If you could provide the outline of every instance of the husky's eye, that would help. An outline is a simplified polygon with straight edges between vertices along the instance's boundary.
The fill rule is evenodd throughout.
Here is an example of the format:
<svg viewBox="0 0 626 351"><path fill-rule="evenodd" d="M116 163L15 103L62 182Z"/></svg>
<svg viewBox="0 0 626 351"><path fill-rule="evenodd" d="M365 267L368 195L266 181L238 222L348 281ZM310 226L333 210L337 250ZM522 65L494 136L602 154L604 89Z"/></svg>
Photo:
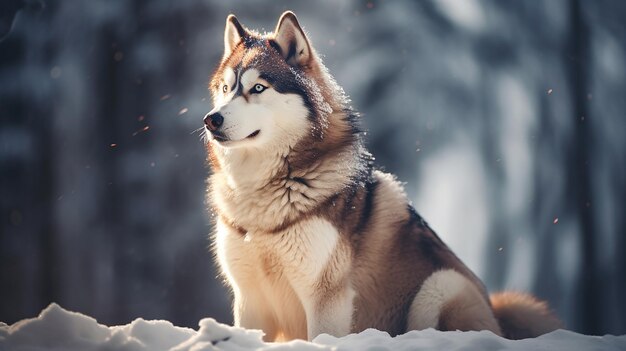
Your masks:
<svg viewBox="0 0 626 351"><path fill-rule="evenodd" d="M250 92L252 94L258 94L263 92L267 87L261 84L258 84L258 83L254 85Z"/></svg>
<svg viewBox="0 0 626 351"><path fill-rule="evenodd" d="M223 85L222 89L225 94L228 90L228 85Z"/></svg>

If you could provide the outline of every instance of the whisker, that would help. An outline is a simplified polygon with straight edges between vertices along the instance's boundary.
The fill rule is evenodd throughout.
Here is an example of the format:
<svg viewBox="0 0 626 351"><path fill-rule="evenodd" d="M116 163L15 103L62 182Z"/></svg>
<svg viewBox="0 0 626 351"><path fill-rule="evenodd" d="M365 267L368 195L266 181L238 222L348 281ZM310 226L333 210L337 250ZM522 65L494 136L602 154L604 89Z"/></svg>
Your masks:
<svg viewBox="0 0 626 351"><path fill-rule="evenodd" d="M190 134L193 134L197 132L202 131L205 127L203 126L201 127L200 127L192 131Z"/></svg>
<svg viewBox="0 0 626 351"><path fill-rule="evenodd" d="M209 140L208 134L205 128L200 134L200 141L206 144L210 141Z"/></svg>

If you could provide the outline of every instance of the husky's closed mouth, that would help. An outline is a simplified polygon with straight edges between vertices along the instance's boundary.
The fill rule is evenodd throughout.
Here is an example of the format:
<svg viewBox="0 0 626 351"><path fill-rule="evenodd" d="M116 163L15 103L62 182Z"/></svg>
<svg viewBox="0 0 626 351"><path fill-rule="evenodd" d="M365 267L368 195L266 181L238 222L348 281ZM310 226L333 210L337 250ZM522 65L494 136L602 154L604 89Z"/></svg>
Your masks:
<svg viewBox="0 0 626 351"><path fill-rule="evenodd" d="M257 130L255 131L246 137L246 139L250 139L256 137L260 132L260 130Z"/></svg>
<svg viewBox="0 0 626 351"><path fill-rule="evenodd" d="M222 144L236 141L237 140L232 140L226 136L226 135L219 131L212 131L211 133L214 139L220 143ZM259 135L260 131L261 130L256 130L242 140L252 139Z"/></svg>

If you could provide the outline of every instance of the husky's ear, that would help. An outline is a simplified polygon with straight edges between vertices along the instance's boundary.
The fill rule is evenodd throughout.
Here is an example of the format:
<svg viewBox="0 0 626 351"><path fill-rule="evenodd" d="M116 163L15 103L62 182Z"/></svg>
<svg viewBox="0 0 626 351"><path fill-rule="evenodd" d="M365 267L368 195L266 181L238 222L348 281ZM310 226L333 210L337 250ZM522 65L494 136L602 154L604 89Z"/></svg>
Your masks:
<svg viewBox="0 0 626 351"><path fill-rule="evenodd" d="M274 40L278 46L280 52L288 64L295 66L304 66L308 65L311 59L312 55L308 40L304 32L300 26L294 13L290 11L286 11L281 16L274 32Z"/></svg>
<svg viewBox="0 0 626 351"><path fill-rule="evenodd" d="M232 52L239 42L241 42L247 34L246 29L242 26L234 15L230 14L227 18L224 36L224 48L225 46L224 54L224 58L228 57Z"/></svg>

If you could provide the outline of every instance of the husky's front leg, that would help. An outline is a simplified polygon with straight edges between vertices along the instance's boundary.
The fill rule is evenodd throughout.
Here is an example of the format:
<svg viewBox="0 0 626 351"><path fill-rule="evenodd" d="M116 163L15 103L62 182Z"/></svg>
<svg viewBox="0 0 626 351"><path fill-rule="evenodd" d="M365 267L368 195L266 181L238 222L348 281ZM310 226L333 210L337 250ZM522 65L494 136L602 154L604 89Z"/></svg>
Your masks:
<svg viewBox="0 0 626 351"><path fill-rule="evenodd" d="M336 336L343 336L350 333L352 324L353 304L355 293L351 285L350 274L352 267L352 254L349 242L341 236L338 230L332 223L320 218L315 218L300 224L292 230L292 235L285 235L279 245L289 248L282 254L282 263L285 268L285 274L291 286L295 292L304 310L306 322L307 339L311 340L321 333L326 333Z"/></svg>
<svg viewBox="0 0 626 351"><path fill-rule="evenodd" d="M320 334L325 333L339 337L347 335L351 332L353 311L354 290L346 283L344 286L338 289L325 289L310 297L310 301L303 301L307 322L307 332L308 340L310 341Z"/></svg>
<svg viewBox="0 0 626 351"><path fill-rule="evenodd" d="M260 329L265 333L264 340L268 342L275 341L277 334L277 327L272 315L268 309L267 301L265 301L253 291L239 292L235 292L234 297L234 326L250 329Z"/></svg>
<svg viewBox="0 0 626 351"><path fill-rule="evenodd" d="M233 311L235 326L251 329L261 329L265 334L265 341L274 341L277 334L277 325L269 306L267 296L261 287L257 268L259 264L254 251L245 241L245 239L236 229L229 226L220 219L217 223L217 228L215 240L216 255L223 275L227 280L233 291L234 297Z"/></svg>

